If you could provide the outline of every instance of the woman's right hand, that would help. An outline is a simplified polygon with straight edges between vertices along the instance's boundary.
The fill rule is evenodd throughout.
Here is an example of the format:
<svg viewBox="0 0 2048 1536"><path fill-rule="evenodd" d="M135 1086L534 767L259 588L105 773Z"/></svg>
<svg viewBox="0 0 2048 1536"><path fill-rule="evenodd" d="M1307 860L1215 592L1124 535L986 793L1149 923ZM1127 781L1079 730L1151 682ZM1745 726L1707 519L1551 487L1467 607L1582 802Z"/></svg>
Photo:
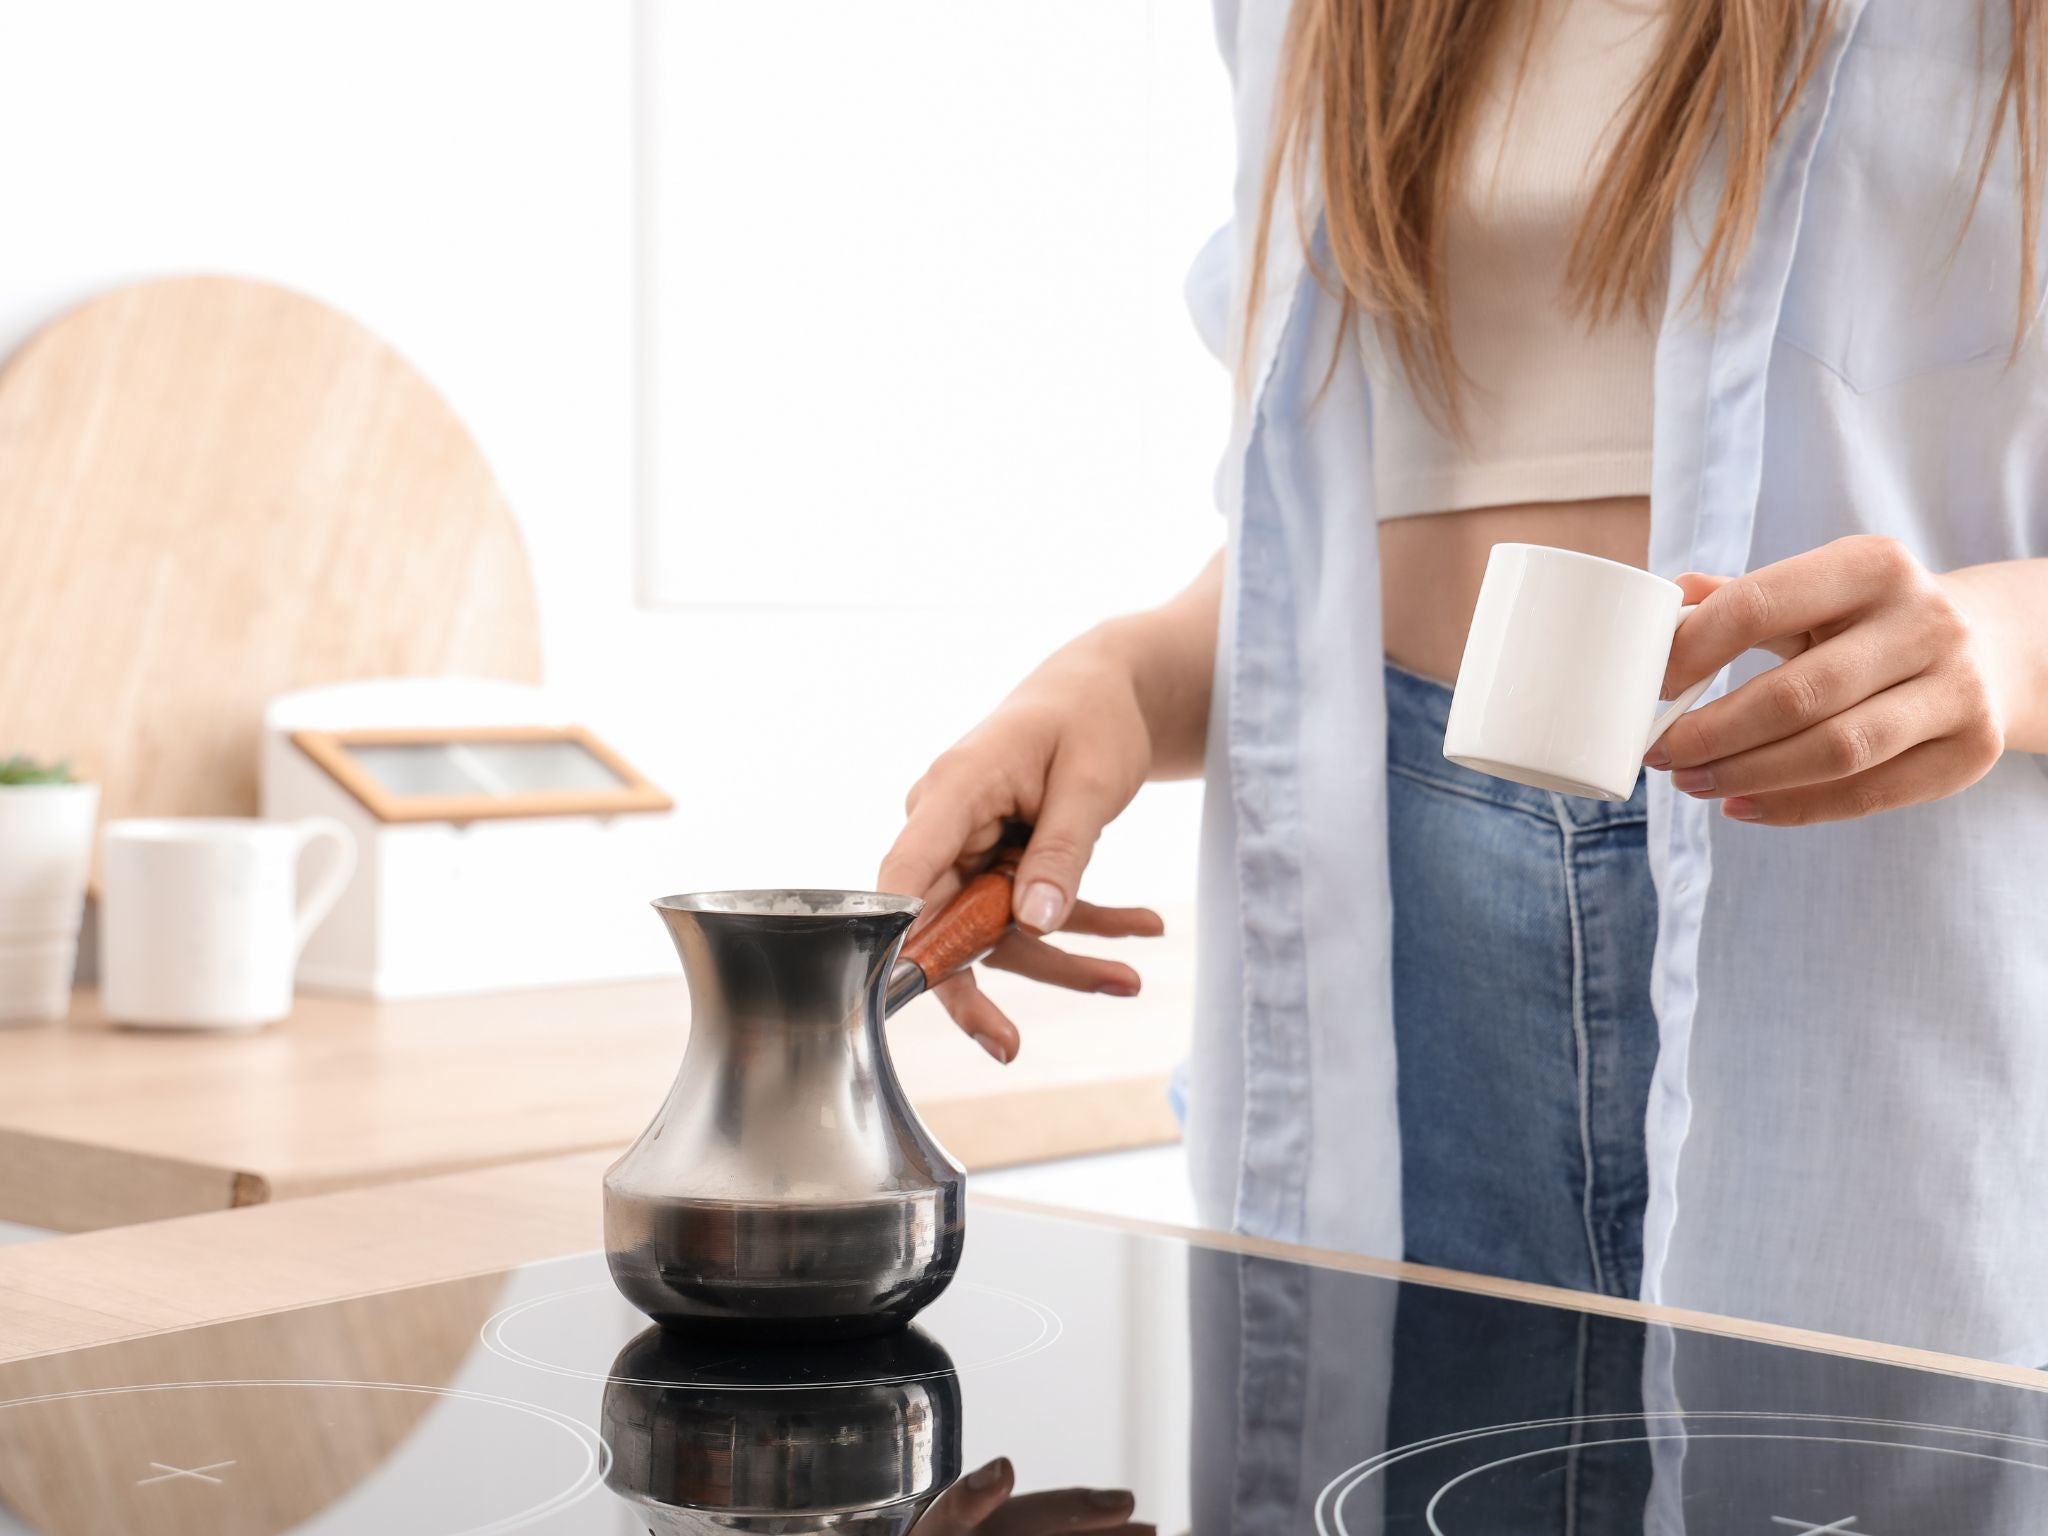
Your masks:
<svg viewBox="0 0 2048 1536"><path fill-rule="evenodd" d="M1127 806L1154 768L1154 750L1133 667L1102 629L1081 637L1049 658L989 717L935 761L907 796L907 822L880 868L879 889L922 896L934 913L983 864L1010 822L1028 822L1033 828L1015 879L1013 909L1017 925L983 962L1059 987L1125 997L1137 995L1141 979L1131 967L1108 959L1074 954L1047 943L1042 936L1059 930L1104 937L1158 936L1163 921L1150 909L1099 907L1077 899L1081 878L1102 829ZM933 989L957 1024L1000 1062L1012 1060L1020 1047L1017 1028L978 987L972 972L963 972Z"/></svg>

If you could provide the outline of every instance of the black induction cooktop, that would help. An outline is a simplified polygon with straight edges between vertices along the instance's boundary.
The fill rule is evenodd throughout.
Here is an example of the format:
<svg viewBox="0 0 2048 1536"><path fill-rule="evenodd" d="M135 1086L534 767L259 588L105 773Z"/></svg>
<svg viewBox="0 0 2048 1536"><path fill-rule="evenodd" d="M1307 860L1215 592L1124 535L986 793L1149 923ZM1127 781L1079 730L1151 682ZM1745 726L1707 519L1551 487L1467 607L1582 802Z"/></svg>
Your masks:
<svg viewBox="0 0 2048 1536"><path fill-rule="evenodd" d="M617 1296L597 1255L0 1366L0 1533L363 1533L367 1536L734 1531L1019 1536L1094 1530L1474 1536L2003 1536L2048 1532L2048 1396L1998 1384L1389 1280L976 1204L959 1279L912 1331L857 1344L759 1349L660 1336Z"/></svg>

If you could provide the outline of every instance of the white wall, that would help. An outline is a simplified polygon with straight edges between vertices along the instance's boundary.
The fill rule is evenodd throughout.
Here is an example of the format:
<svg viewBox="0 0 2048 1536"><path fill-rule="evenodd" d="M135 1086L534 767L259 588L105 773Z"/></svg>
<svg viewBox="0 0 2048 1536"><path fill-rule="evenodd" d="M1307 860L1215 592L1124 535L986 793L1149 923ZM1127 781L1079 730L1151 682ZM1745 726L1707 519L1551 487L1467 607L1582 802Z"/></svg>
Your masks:
<svg viewBox="0 0 2048 1536"><path fill-rule="evenodd" d="M1211 471L1228 423L1228 391L1191 325L1181 293L1190 258L1226 215L1232 124L1208 14L1189 0L1035 0L1023 6L936 0L787 0L779 7L650 5L643 12L643 290L648 478L643 488L643 588L657 603L936 609L935 625L1058 614L1063 628L1176 591L1215 548Z"/></svg>
<svg viewBox="0 0 2048 1536"><path fill-rule="evenodd" d="M895 827L902 793L919 769L1078 621L1073 613L988 606L969 616L883 607L852 615L776 609L644 611L636 605L635 17L627 0L331 0L280 5L244 0L78 0L0 9L1 352L65 309L108 286L177 270L226 270L299 287L357 317L396 345L454 403L497 471L527 538L540 593L549 677L680 803L685 841L673 885L865 883ZM1157 790L1104 845L1098 895L1182 905L1192 890L1194 789ZM781 352L802 346L802 305L769 305L759 312L758 345ZM1206 498L1189 498L1187 553L1221 537ZM1196 0L1110 0L1186 26ZM1171 586L1170 572L1132 571L1134 601ZM686 23L696 6L677 1L661 21ZM792 423L790 452L803 452L802 423ZM745 154L739 131L718 153Z"/></svg>

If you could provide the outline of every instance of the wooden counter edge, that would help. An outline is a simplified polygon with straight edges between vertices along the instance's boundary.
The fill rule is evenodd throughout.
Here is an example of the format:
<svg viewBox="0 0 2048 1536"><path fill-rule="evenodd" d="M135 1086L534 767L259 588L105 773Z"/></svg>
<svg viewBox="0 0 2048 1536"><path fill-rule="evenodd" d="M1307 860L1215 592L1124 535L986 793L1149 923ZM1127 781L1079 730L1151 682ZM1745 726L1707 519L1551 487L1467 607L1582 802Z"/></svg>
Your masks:
<svg viewBox="0 0 2048 1536"><path fill-rule="evenodd" d="M607 1151L520 1163L0 1248L0 1362L378 1292L460 1279L589 1251L601 1246L601 1177L613 1154ZM2048 1390L2048 1372L1635 1302L971 1192L972 1204L1167 1238L1210 1249L1311 1262L1330 1268L2031 1388Z"/></svg>
<svg viewBox="0 0 2048 1536"><path fill-rule="evenodd" d="M917 1106L920 1117L939 1142L970 1172L1171 1144L1180 1139L1180 1129L1168 1099L1168 1076L1162 1073L1131 1078L1049 1084L1028 1089L935 1099Z"/></svg>
<svg viewBox="0 0 2048 1536"><path fill-rule="evenodd" d="M0 1247L0 1362L59 1352L202 1324L504 1270L601 1246L601 1178L615 1154L607 1150L194 1215Z"/></svg>
<svg viewBox="0 0 2048 1536"><path fill-rule="evenodd" d="M249 1169L186 1161L164 1154L0 1127L0 1219L72 1234L556 1158L600 1153L615 1158L632 1137L511 1150L499 1155L429 1158L402 1165L363 1160L304 1171L289 1166ZM969 1170L990 1169L1172 1143L1180 1132L1168 1102L1165 1073L1101 1081L1076 1081L935 1097L918 1107L921 1116L943 1145Z"/></svg>
<svg viewBox="0 0 2048 1536"><path fill-rule="evenodd" d="M0 1127L0 1219L63 1232L78 1232L222 1210L268 1199L271 1191L261 1174L204 1163Z"/></svg>

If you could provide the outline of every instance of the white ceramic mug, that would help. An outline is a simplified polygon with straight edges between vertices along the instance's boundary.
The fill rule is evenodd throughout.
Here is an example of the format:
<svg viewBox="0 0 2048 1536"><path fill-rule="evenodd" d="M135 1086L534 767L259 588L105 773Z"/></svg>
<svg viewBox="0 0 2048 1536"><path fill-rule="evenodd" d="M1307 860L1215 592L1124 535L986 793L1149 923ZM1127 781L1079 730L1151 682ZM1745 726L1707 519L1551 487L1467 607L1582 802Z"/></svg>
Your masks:
<svg viewBox="0 0 2048 1536"><path fill-rule="evenodd" d="M97 785L68 783L0 786L0 1022L55 1020L64 1016L69 1002L90 865L98 800Z"/></svg>
<svg viewBox="0 0 2048 1536"><path fill-rule="evenodd" d="M179 818L115 821L106 827L103 852L100 961L102 1006L109 1018L129 1025L251 1027L281 1019L290 1012L296 963L305 942L342 893L355 866L354 839L341 822L315 817L289 822L234 818ZM300 896L301 854L317 843L329 855Z"/></svg>
<svg viewBox="0 0 2048 1536"><path fill-rule="evenodd" d="M1648 748L1709 688L1711 676L1690 686L1660 712L1658 698L1676 629L1689 609L1677 584L1635 567L1568 550L1506 542L1492 548L1459 672L1446 730L1444 756L1454 763L1513 782L1605 801L1629 799Z"/></svg>

